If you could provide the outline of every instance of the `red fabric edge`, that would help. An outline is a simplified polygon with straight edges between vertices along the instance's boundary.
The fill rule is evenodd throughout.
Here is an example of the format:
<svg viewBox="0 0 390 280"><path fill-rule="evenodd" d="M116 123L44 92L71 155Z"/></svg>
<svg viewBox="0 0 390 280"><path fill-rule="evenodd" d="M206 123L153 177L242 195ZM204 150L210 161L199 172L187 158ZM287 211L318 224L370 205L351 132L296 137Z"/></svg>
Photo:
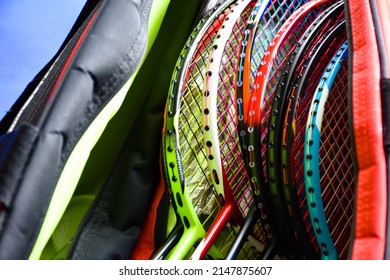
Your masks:
<svg viewBox="0 0 390 280"><path fill-rule="evenodd" d="M59 76L52 90L49 95L46 103L48 104L52 98L59 85L63 79L64 76L75 56L85 38L93 23L94 23L98 13L100 10L99 8L93 15L89 22L88 23L85 29L82 33L76 44L72 50L70 55L68 59L67 60L65 65L61 71Z"/></svg>
<svg viewBox="0 0 390 280"><path fill-rule="evenodd" d="M165 188L164 180L161 174L153 200L151 203L140 236L131 258L133 260L149 260L155 249L154 238L154 234L156 222L157 210L160 202L163 196ZM162 174L162 171L159 173Z"/></svg>
<svg viewBox="0 0 390 280"><path fill-rule="evenodd" d="M353 126L358 167L355 226L355 233L352 251L352 259L383 259L385 247L387 201L386 167L383 143L380 86L380 70L379 57L370 5L368 0L348 0L353 45L352 50L352 96Z"/></svg>

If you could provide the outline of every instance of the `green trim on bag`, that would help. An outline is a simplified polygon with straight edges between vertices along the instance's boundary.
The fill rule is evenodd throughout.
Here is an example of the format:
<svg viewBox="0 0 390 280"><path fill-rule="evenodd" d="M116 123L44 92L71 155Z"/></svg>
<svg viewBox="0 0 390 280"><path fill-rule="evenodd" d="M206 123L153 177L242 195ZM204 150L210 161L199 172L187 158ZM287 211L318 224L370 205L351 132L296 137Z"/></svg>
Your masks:
<svg viewBox="0 0 390 280"><path fill-rule="evenodd" d="M67 162L60 177L56 187L45 218L39 234L31 253L29 257L30 260L40 259L43 251L48 243L61 219L67 207L71 200L91 151L104 131L109 122L119 110L127 94L130 87L143 63L144 59L140 64L135 72L129 80L101 112L91 124L74 149ZM149 52L154 42L164 17L170 1L168 0L160 0L158 1L153 1L149 19L148 32L148 44L147 51L144 57L145 58Z"/></svg>

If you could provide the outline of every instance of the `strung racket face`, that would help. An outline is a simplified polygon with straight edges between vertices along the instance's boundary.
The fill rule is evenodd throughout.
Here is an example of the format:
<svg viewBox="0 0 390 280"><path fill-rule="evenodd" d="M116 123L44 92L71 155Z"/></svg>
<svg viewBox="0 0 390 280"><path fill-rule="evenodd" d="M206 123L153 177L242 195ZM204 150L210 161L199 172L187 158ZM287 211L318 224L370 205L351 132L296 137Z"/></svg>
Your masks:
<svg viewBox="0 0 390 280"><path fill-rule="evenodd" d="M253 35L254 30L255 26L259 24L259 22L262 18L264 11L270 6L268 5L273 5L272 1L263 1L259 0L253 9L244 32L242 40L239 47L240 56L238 61L237 76L236 92L237 112L237 123L240 133L239 137L244 159L246 155L245 151L247 147L246 138L246 134L244 124L244 105L243 101L244 79L244 65L248 63L250 68L252 58L249 50L249 57L246 57L246 49L249 48L251 49L251 42L248 42Z"/></svg>
<svg viewBox="0 0 390 280"><path fill-rule="evenodd" d="M280 193L283 197L285 213L288 220L289 228L293 235L298 247L304 247L306 252L307 257L316 258L317 254L313 250L312 244L316 244L314 238L314 234L309 225L303 224L302 213L294 211L301 209L296 204L297 199L296 196L291 196L288 184L284 184L286 180L283 179L284 173L286 166L282 166L281 157L286 146L284 141L281 145L282 134L287 129L284 124L286 113L286 109L296 93L299 80L308 62L331 29L339 22L344 19L344 10L343 3L339 2L332 5L317 17L316 19L305 32L290 56L283 70L283 74L279 80L273 100L267 137L268 144L267 153L267 169L269 180L270 189L279 189Z"/></svg>
<svg viewBox="0 0 390 280"><path fill-rule="evenodd" d="M274 38L263 58L257 72L249 102L247 127L249 144L247 157L251 179L254 183L254 191L257 204L261 204L261 200L260 193L270 195L272 205L272 209L279 234L279 238L287 251L292 251L291 246L292 242L290 237L285 233L288 233L288 226L283 213L283 203L280 199L279 191L276 189L269 189L262 187L262 185L268 187L266 167L266 153L267 147L266 138L268 127L268 120L273 97L277 83L281 76L283 69L288 57L305 31L318 15L330 5L331 1L310 1L297 10L284 24Z"/></svg>
<svg viewBox="0 0 390 280"><path fill-rule="evenodd" d="M286 127L285 144L285 149L282 158L283 176L284 184L288 188L291 199L291 211L302 220L304 227L300 232L306 231L316 253L319 258L319 250L311 224L309 213L307 206L304 179L304 147L305 129L309 111L310 104L317 86L323 73L326 69L327 65L331 60L345 40L345 31L344 20L332 29L307 63L307 66L302 71L295 94L291 96L291 100L288 104L285 127ZM313 258L309 253L307 246L302 246L303 252L300 252L303 258Z"/></svg>
<svg viewBox="0 0 390 280"><path fill-rule="evenodd" d="M254 12L245 30L244 35L240 49L240 54L237 78L236 92L237 114L237 120L241 147L243 151L243 156L246 161L248 141L247 138L246 123L249 101L253 84L259 67L265 53L278 31L291 15L307 1L274 0L269 2L263 1L258 6L258 10ZM255 185L254 190L256 193L256 202L259 207L262 216L269 215L269 207L261 185L256 174L251 179L253 184Z"/></svg>
<svg viewBox="0 0 390 280"><path fill-rule="evenodd" d="M238 124L240 135L240 139L243 149L247 149L245 123L249 98L253 83L259 66L266 51L273 39L275 35L286 20L300 7L307 1L299 0L292 1L290 0L275 0L271 1L259 1L253 12L245 30L240 49L240 54L237 78L236 94L237 96L237 108Z"/></svg>
<svg viewBox="0 0 390 280"><path fill-rule="evenodd" d="M304 147L305 153L304 165L305 177L305 187L309 212L318 245L321 249L321 259L347 259L350 247L353 221L355 197L353 164L348 101L348 74L347 43L344 43L338 52L329 64L317 88L310 106L309 115L307 122Z"/></svg>
<svg viewBox="0 0 390 280"><path fill-rule="evenodd" d="M178 243L169 254L168 259L183 259L189 254L196 242L203 238L213 216L218 213L219 205L217 198L213 190L206 158L203 148L203 137L201 121L201 96L204 89L204 80L208 58L212 41L225 18L230 8L231 1L227 1L219 7L201 27L195 31L199 34L190 37L190 41L183 50L184 54L179 57L178 66L173 76L166 107L163 135L163 165L166 181L178 216L184 228L183 234ZM217 251L215 258L220 258Z"/></svg>
<svg viewBox="0 0 390 280"><path fill-rule="evenodd" d="M241 152L237 133L235 107L235 76L238 60L238 50L245 28L256 2L246 0L237 2L237 6L233 8L219 31L212 50L206 78L206 87L204 97L204 134L205 148L215 190L218 194L222 207L219 213L203 241L198 246L193 258L203 258L208 249L223 229L228 227L234 231L234 225L241 225L253 200L249 179ZM261 238L267 233L260 232ZM236 232L232 231L232 241Z"/></svg>

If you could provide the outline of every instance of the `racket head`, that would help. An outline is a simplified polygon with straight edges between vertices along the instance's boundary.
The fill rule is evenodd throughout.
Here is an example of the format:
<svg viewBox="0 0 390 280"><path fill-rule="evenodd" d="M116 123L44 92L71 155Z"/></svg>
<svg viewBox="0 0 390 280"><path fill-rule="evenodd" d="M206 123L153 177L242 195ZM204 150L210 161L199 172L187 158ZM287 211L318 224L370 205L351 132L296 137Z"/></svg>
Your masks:
<svg viewBox="0 0 390 280"><path fill-rule="evenodd" d="M195 97L201 95L203 88L202 80L205 74L205 66L209 53L209 48L233 1L226 1L213 10L206 20L201 20L200 24L196 27L188 42L184 47L176 65L169 91L166 107L162 143L162 162L165 178L178 218L184 227L183 234L178 243L169 254L168 259L181 259L185 258L198 240L204 237L209 218L217 213L219 208L217 199L211 188L211 182L207 164L203 150L201 127L198 121L200 117L200 107Z"/></svg>
<svg viewBox="0 0 390 280"><path fill-rule="evenodd" d="M241 46L239 64L238 69L236 91L237 109L237 118L240 141L244 158L247 162L247 148L248 142L246 125L248 106L251 90L259 67L263 57L277 32L288 18L307 1L298 0L294 1L284 0L274 0L268 2L264 1L259 5L258 9L252 16L246 28ZM254 190L257 194L257 203L262 216L269 215L270 211L264 191L259 190L262 179L258 180L260 176L252 176L252 183L255 184ZM250 165L254 161L249 161Z"/></svg>
<svg viewBox="0 0 390 280"><path fill-rule="evenodd" d="M246 51L249 47L251 50L251 39L255 30L255 26L258 25L264 13L268 7L273 5L272 1L265 1L259 0L254 7L245 29L241 44L239 50L240 55L239 58L237 72L236 92L237 114L237 122L240 133L239 137L240 141L241 148L243 152L244 159L246 155L245 151L247 147L244 125L245 119L244 121L245 116L243 99L244 100L243 94L244 82L244 65L251 65L252 56L251 55L251 51L249 51L249 56L246 55Z"/></svg>
<svg viewBox="0 0 390 280"><path fill-rule="evenodd" d="M238 69L236 90L237 110L237 119L240 138L240 143L243 150L244 159L246 157L248 144L246 128L245 124L247 120L248 105L255 77L263 57L277 32L286 20L298 9L308 1L305 0L274 0L270 1L259 1L252 14L244 33L244 37L240 49L240 56Z"/></svg>
<svg viewBox="0 0 390 280"><path fill-rule="evenodd" d="M284 139L285 148L283 152L282 161L283 172L285 172L284 183L288 187L289 195L291 199L291 207L290 211L303 222L296 227L303 226L299 232L302 236L306 233L310 243L300 247L303 258L312 258L308 250L311 244L318 258L320 254L318 244L315 237L311 223L308 207L307 206L304 179L304 147L305 129L310 105L313 95L323 73L331 60L345 40L345 21L343 20L330 30L321 44L319 45L303 70L297 86L296 92L288 104L284 127L286 128L286 133Z"/></svg>
<svg viewBox="0 0 390 280"><path fill-rule="evenodd" d="M244 217L247 213L252 202L251 188L239 143L236 123L235 100L235 75L238 63L238 49L243 36L244 30L257 1L237 1L237 6L233 8L216 37L210 58L206 79L206 87L203 102L204 144L215 190L218 194L222 208L220 214L214 222L203 241L198 247L192 258L201 258L210 245L226 226L233 230L235 226L243 224Z"/></svg>
<svg viewBox="0 0 390 280"><path fill-rule="evenodd" d="M285 0L274 0L272 1L259 1L258 9L252 16L246 28L242 44L240 50L240 57L237 78L237 112L239 124L246 122L247 114L248 101L250 97L253 84L259 66L265 53L277 32L286 20L299 8L308 1L297 0L293 1ZM245 133L245 129L243 126L240 132Z"/></svg>
<svg viewBox="0 0 390 280"><path fill-rule="evenodd" d="M277 32L290 16L308 1L294 1L276 0L268 2L264 1L258 6L258 10L253 13L244 33L243 43L241 44L239 64L237 76L236 96L237 102L237 118L240 142L244 155L244 159L247 161L246 157L247 153L247 135L245 123L246 123L248 102L253 83L255 79L258 68L263 57ZM261 190L260 184L265 181L255 175L251 177L252 182L255 186L253 189L257 194L256 202L260 212L260 217L270 217L271 212L266 192ZM265 224L270 224L272 229L272 220L268 219L269 221Z"/></svg>
<svg viewBox="0 0 390 280"><path fill-rule="evenodd" d="M281 75L286 59L293 50L300 37L316 17L331 4L331 1L310 1L299 8L283 25L275 36L263 58L258 69L249 101L247 127L249 147L247 157L249 169L254 187L255 198L257 205L261 204L261 199L260 194L265 195L270 198L272 212L276 225L279 240L281 245L288 254L294 254L295 250L288 228L287 220L283 211L283 202L278 189L270 189L268 184L265 158L267 147L266 138L268 126L269 111L273 94L275 90L275 86Z"/></svg>
<svg viewBox="0 0 390 280"><path fill-rule="evenodd" d="M236 100L240 98L239 94L242 90L244 86L242 82L242 75L244 70L243 63L248 63L253 57L253 62L250 66L251 68L248 73L257 68L261 57L270 43L273 36L276 31L282 24L304 1L258 1L254 7L251 16L243 34L238 53L241 53L238 63L237 83L235 86L237 96ZM266 208L265 198L259 205L262 205L260 214L261 224L257 224L259 231L266 231L267 239L273 238L270 225L270 212ZM242 106L242 102L237 102L238 106L238 112L235 112L236 117L231 115L230 121L237 117L239 123L243 121L242 112ZM231 83L232 74L227 75L230 83L227 87L222 77L218 85L223 84L227 92L234 86ZM236 127L232 125L235 136L228 136L234 140L230 141L237 150L240 148L237 145ZM245 151L245 136L240 132L241 149ZM210 148L213 146L211 140L206 148ZM226 124L224 120L219 120L218 124ZM239 159L240 155L236 153L235 159ZM238 164L243 168L245 164ZM234 151L229 153L234 156ZM236 65L230 69L236 69ZM249 206L245 206L245 212ZM221 129L218 133L223 134ZM217 131L214 138L217 138ZM237 45L236 42L231 45ZM225 112L230 110L222 110ZM235 54L238 51L234 50ZM232 95L231 99L235 98ZM243 156L246 156L244 151ZM254 51L252 52L252 45ZM214 72L218 71L217 68Z"/></svg>
<svg viewBox="0 0 390 280"><path fill-rule="evenodd" d="M295 205L296 197L290 195L289 185L285 184L286 168L286 162L281 160L283 155L286 159L285 151L286 147L285 139L282 138L287 128L284 123L289 104L293 99L292 97L297 94L297 86L304 70L308 62L331 29L340 21L344 19L344 8L342 2L336 2L317 17L305 32L292 53L289 57L277 86L273 99L272 104L267 137L267 169L269 180L270 188L275 188L280 190L280 194L284 203L285 214L291 231L298 247L304 247L303 251L306 251L306 257L313 258L317 258L318 247L313 250L314 234L306 225L302 224L302 213L295 211L299 208ZM309 234L306 233L309 229Z"/></svg>
<svg viewBox="0 0 390 280"><path fill-rule="evenodd" d="M344 259L348 258L354 210L354 177L351 140L350 135L350 123L348 105L348 62L347 58L348 50L347 42L345 42L327 67L316 90L310 106L306 128L304 149L305 153L304 171L305 175L305 187L309 212L316 238L321 251L321 259Z"/></svg>

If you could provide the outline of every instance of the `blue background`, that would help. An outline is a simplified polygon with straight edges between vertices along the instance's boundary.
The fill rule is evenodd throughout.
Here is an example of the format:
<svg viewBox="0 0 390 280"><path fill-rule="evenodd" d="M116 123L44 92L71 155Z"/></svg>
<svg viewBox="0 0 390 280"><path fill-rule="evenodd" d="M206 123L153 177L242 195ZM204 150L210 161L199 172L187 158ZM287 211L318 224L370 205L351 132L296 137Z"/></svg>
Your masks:
<svg viewBox="0 0 390 280"><path fill-rule="evenodd" d="M55 54L70 30L86 1L81 0L0 0L0 119L3 117L30 81L39 71Z"/></svg>

